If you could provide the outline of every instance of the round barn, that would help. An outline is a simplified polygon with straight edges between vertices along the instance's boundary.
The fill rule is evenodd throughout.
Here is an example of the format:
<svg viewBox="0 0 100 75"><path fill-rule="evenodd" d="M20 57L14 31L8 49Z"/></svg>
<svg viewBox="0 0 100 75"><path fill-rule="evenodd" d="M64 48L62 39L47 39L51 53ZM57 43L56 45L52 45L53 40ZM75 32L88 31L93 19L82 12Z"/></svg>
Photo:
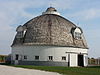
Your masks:
<svg viewBox="0 0 100 75"><path fill-rule="evenodd" d="M88 47L81 28L75 25L75 24L61 16L54 7L48 7L46 11L42 13L42 15L36 17L30 20L23 25L18 26L16 30L17 33L14 39L13 43L11 47L12 47L12 64L27 65L33 65L50 66L68 66L72 67L83 66L87 66L88 64L87 60L88 62L87 54L88 56L87 50L88 52Z"/></svg>

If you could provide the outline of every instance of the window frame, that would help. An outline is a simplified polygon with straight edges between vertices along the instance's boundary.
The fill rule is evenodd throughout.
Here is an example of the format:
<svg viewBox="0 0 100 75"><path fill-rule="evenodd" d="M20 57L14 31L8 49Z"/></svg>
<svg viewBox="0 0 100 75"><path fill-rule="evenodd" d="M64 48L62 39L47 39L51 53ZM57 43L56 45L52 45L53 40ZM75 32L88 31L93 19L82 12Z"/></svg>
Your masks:
<svg viewBox="0 0 100 75"><path fill-rule="evenodd" d="M24 60L27 60L27 56L25 54L24 56Z"/></svg>
<svg viewBox="0 0 100 75"><path fill-rule="evenodd" d="M66 56L62 56L62 60L65 61L66 61Z"/></svg>
<svg viewBox="0 0 100 75"><path fill-rule="evenodd" d="M48 56L48 60L51 61L53 61L53 56Z"/></svg>
<svg viewBox="0 0 100 75"><path fill-rule="evenodd" d="M74 36L76 37L74 38L79 40L83 37L81 37L82 33L76 32L75 32Z"/></svg>
<svg viewBox="0 0 100 75"><path fill-rule="evenodd" d="M40 58L40 57L36 55L35 58L35 60L39 60Z"/></svg>

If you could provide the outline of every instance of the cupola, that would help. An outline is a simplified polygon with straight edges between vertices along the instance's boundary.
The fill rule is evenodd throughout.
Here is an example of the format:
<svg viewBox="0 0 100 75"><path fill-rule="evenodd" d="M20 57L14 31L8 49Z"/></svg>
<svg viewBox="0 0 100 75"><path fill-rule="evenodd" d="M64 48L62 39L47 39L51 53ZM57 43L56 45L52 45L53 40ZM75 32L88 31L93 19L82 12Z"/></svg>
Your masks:
<svg viewBox="0 0 100 75"><path fill-rule="evenodd" d="M51 14L60 15L60 13L58 13L56 9L54 7L51 7L47 8L47 10L41 14Z"/></svg>

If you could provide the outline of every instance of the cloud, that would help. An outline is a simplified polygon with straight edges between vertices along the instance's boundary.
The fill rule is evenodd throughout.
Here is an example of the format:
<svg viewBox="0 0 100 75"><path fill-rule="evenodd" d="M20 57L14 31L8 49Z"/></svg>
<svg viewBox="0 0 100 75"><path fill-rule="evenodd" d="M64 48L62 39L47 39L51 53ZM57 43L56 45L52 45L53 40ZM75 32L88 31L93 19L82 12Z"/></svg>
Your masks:
<svg viewBox="0 0 100 75"><path fill-rule="evenodd" d="M8 54L12 51L10 51L10 46L14 38L16 25L14 24L20 24L20 20L22 19L23 20L25 18L29 18L33 16L33 15L30 14L25 12L24 9L28 7L26 3L24 4L25 3L15 2L0 2L0 54Z"/></svg>
<svg viewBox="0 0 100 75"><path fill-rule="evenodd" d="M89 21L87 20L92 20L98 18L100 18L100 14L98 13L100 13L100 9L94 8L89 8L89 9L78 11L75 13L68 14L70 18L71 17L76 17L82 20Z"/></svg>

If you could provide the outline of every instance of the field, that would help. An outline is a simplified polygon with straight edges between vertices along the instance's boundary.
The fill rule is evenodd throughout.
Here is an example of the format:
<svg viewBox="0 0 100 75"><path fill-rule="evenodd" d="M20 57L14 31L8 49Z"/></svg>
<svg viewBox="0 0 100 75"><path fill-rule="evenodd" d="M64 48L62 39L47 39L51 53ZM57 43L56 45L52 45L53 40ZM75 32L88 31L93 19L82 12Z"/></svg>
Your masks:
<svg viewBox="0 0 100 75"><path fill-rule="evenodd" d="M61 67L47 66L38 66L24 65L17 65L13 67L19 67L31 69L35 69L48 71L55 72L57 72L64 75L100 75L100 66L92 67Z"/></svg>

